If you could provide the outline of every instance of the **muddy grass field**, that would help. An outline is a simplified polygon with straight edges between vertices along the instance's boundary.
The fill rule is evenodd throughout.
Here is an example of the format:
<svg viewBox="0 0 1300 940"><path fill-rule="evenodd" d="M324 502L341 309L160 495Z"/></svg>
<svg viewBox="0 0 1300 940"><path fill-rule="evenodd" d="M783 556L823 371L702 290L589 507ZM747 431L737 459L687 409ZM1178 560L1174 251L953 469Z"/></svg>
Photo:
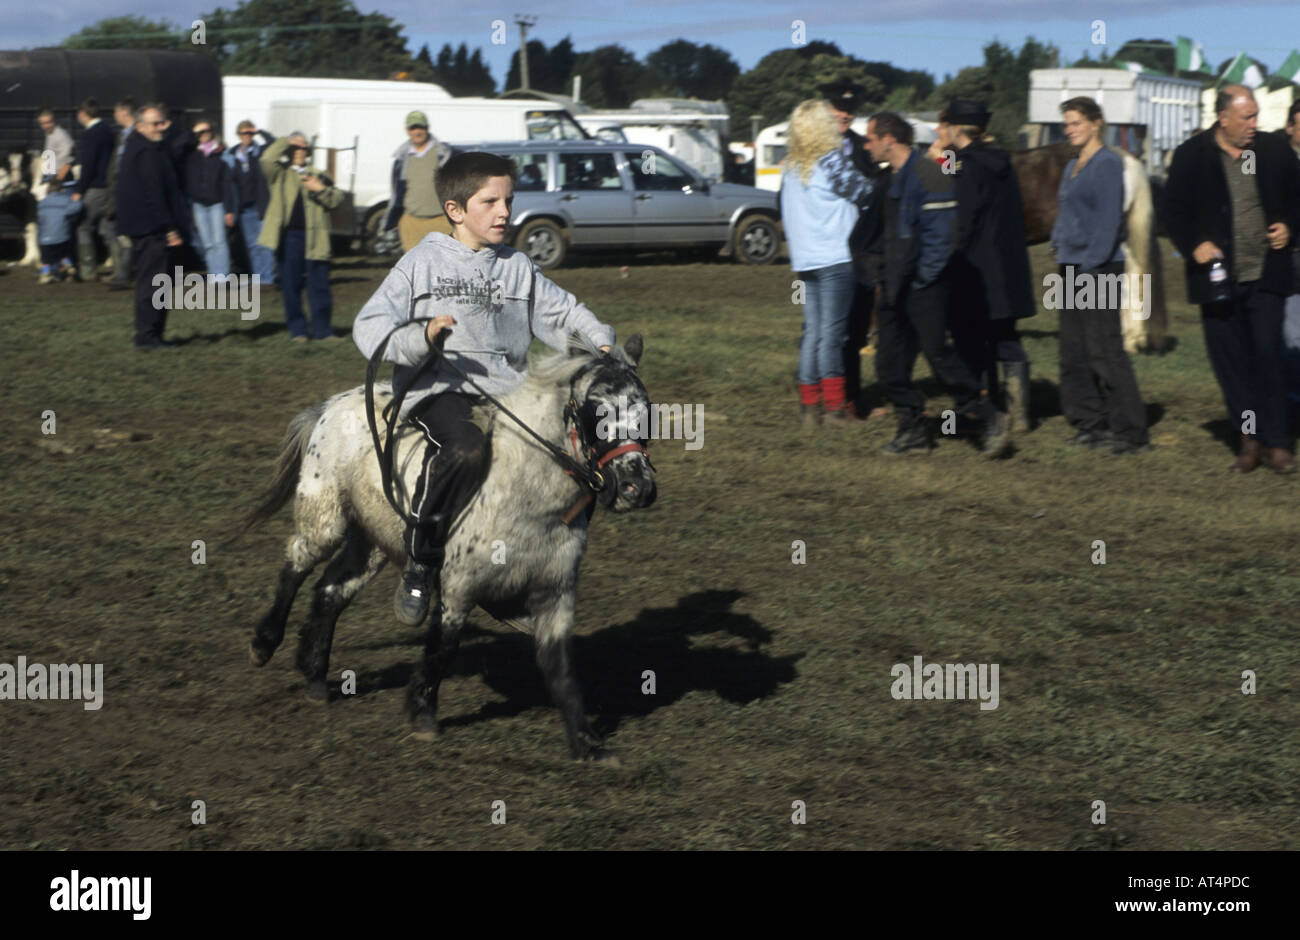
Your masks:
<svg viewBox="0 0 1300 940"><path fill-rule="evenodd" d="M793 378L800 324L784 264L762 269L643 256L592 260L555 275L623 336L645 334L642 376L654 400L704 406L703 448L657 441L658 503L620 518L598 511L580 589L575 656L589 711L622 762L618 767L573 764L525 636L477 614L441 696L442 739L430 745L407 736L402 696L422 638L392 621L393 570L386 570L340 619L330 667L336 698L327 708L309 702L291 660L308 595L300 595L284 647L262 670L246 654L250 631L269 603L291 521L287 510L236 545L225 535L267 481L285 424L299 409L364 380L364 361L352 343L290 345L274 292L252 323L225 312L174 312L167 331L180 350L142 355L131 348L131 296L86 283L39 287L30 269L0 275L3 366L0 662L103 663L103 708L66 701L0 701L0 847L55 849L1297 849L1300 546L1296 482L1264 471L1232 478L1226 424L1194 309L1183 303L1179 262L1169 256L1173 351L1135 361L1158 450L1122 460L1067 448L1056 395L1056 319L1047 312L1026 323L1038 426L1001 462L950 439L928 458L891 462L873 452L893 434L892 419L878 417L844 433L800 434ZM924 662L1000 664L999 703L894 700L892 666ZM341 334L385 273L380 261L345 257L334 264L335 327ZM933 414L948 406L921 363ZM343 669L357 672L356 695L338 694ZM1242 694L1243 670L1257 674L1257 695ZM642 695L643 671L655 671L657 694ZM206 541L206 565L191 563L195 539ZM44 411L56 412L57 433L41 434ZM1105 541L1106 565L1092 564L1094 540ZM806 544L806 565L791 564L794 541ZM792 825L792 803L802 800L808 822ZM1095 800L1105 801L1107 824L1092 824ZM192 824L193 801L205 802L206 824ZM496 800L505 801L506 825L490 822Z"/></svg>

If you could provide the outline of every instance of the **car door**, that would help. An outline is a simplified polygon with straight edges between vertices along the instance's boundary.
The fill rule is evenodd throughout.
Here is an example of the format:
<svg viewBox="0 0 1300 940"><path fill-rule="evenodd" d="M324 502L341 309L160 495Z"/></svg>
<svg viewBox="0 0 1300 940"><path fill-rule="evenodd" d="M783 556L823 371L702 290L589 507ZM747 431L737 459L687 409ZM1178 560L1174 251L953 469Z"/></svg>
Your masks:
<svg viewBox="0 0 1300 940"><path fill-rule="evenodd" d="M633 198L637 225L637 244L645 246L660 245L723 244L728 238L728 219L725 211L710 195L705 184L683 166L661 151L647 148L625 152L634 190Z"/></svg>
<svg viewBox="0 0 1300 940"><path fill-rule="evenodd" d="M571 244L581 247L623 246L633 242L635 224L632 197L618 168L615 150L562 152L557 154L556 173L557 205L569 217Z"/></svg>

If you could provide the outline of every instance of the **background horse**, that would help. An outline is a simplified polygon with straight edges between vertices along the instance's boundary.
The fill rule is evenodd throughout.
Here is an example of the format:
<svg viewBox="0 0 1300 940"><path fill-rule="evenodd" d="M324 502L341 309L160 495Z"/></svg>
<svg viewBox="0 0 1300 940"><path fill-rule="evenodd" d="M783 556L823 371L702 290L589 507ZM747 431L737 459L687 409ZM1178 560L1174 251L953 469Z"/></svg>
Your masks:
<svg viewBox="0 0 1300 940"><path fill-rule="evenodd" d="M0 211L14 217L22 228L24 241L24 257L15 265L36 267L40 265L37 219L37 199L43 197L46 188L39 182L35 169L39 164L39 153L35 151L15 151L8 154L7 165L0 165Z"/></svg>
<svg viewBox="0 0 1300 940"><path fill-rule="evenodd" d="M1162 264L1156 233L1155 216L1151 185L1141 161L1122 149L1110 147L1124 162L1124 212L1128 238L1122 244L1125 255L1125 271L1131 284L1142 284L1141 275L1150 274L1150 297L1144 292L1134 296L1142 302L1142 319L1136 317L1130 304L1121 306L1121 321L1125 351L1131 354L1141 351L1161 351L1165 345L1167 322ZM1021 192L1027 245L1048 241L1057 215L1057 195L1066 165L1078 152L1068 141L1011 153Z"/></svg>
<svg viewBox="0 0 1300 940"><path fill-rule="evenodd" d="M488 433L492 461L482 487L451 528L441 574L441 610L431 610L423 659L407 690L407 710L416 736L427 741L437 736L437 689L458 644L460 631L475 606L534 635L537 661L563 717L573 756L599 758L601 741L589 726L570 660L578 569L586 547L589 512L571 513L585 488L546 450L504 415L486 411L479 415ZM307 679L309 696L328 701L326 677L334 627L340 613L389 559L401 570L406 560L403 522L387 501L367 421L363 388L356 388L298 414L288 426L274 482L247 525L265 521L295 493L295 534L289 539L274 604L255 629L249 650L254 665L263 665L280 645L294 596L314 566L334 555L315 589L310 616L301 632L296 665ZM616 454L600 469L607 483L598 500L616 513L651 505L657 493L652 469L641 445L617 447L615 440L639 440L637 415L648 414L649 399L634 369L643 352L640 336L633 336L624 347L606 356L588 345L534 364L530 379L501 402L540 436L594 466L595 456ZM409 506L421 465L424 435L404 424L396 434L394 483L402 505ZM597 415L613 417L604 441L596 437ZM391 399L389 388L375 386L377 410Z"/></svg>

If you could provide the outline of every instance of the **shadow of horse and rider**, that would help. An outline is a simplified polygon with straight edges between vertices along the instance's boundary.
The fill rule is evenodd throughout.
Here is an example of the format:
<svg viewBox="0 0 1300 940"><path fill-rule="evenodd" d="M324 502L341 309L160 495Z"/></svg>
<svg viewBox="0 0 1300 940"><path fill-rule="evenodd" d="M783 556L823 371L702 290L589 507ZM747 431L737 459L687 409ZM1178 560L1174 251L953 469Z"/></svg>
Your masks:
<svg viewBox="0 0 1300 940"><path fill-rule="evenodd" d="M634 618L573 639L575 660L582 668L584 693L597 730L604 735L614 732L625 718L643 717L672 705L692 691L711 692L731 705L765 699L797 678L796 664L803 653L777 657L764 652L774 634L750 615L733 610L745 592L728 589L701 591L681 597L673 607L644 608ZM470 624L465 630L465 641L448 676L479 677L502 699L485 703L474 713L449 715L441 720L444 728L469 726L553 705L532 658L532 639L522 633L500 629L486 630ZM408 686L415 666L405 661L374 670L357 671L355 695L341 696L342 701ZM416 631L352 645L357 651L421 646L423 632ZM742 641L744 648L700 646L695 639L711 636ZM643 693L645 670L654 672L655 693ZM339 683L331 682L331 698L338 696Z"/></svg>

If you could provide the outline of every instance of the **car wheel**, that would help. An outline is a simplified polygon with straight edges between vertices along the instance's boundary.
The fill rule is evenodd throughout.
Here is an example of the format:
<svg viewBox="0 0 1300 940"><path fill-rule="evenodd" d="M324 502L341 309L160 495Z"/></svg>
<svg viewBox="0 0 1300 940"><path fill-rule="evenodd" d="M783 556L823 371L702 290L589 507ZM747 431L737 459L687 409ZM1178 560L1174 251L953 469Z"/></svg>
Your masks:
<svg viewBox="0 0 1300 940"><path fill-rule="evenodd" d="M372 210L364 220L362 235L364 251L378 255L400 254L400 239L395 228L386 234L380 228L386 213L386 204Z"/></svg>
<svg viewBox="0 0 1300 940"><path fill-rule="evenodd" d="M776 222L768 216L756 215L743 219L735 232L732 255L745 264L762 265L771 263L777 255L780 245L780 236Z"/></svg>
<svg viewBox="0 0 1300 940"><path fill-rule="evenodd" d="M549 220L539 219L530 222L523 226L515 241L515 247L527 254L534 263L544 270L558 267L564 259L567 248L563 232L558 225Z"/></svg>

